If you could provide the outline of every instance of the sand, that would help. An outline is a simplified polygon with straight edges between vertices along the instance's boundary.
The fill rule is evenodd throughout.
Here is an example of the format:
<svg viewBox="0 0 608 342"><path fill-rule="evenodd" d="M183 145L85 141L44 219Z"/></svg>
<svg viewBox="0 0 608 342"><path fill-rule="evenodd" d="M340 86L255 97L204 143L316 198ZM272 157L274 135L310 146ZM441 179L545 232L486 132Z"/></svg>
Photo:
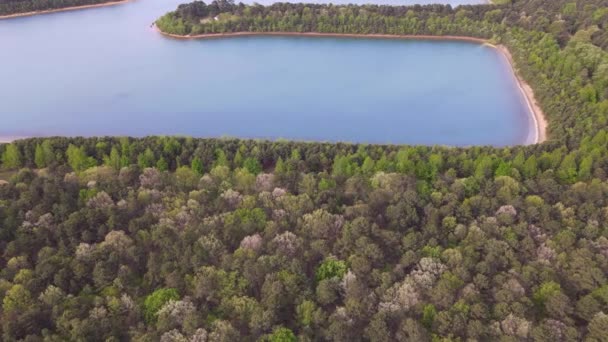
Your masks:
<svg viewBox="0 0 608 342"><path fill-rule="evenodd" d="M7 19L21 17L32 16L37 15L54 13L58 12L71 11L85 9L111 6L125 3L132 0L118 0L118 1L80 6L67 7L41 11L37 11L18 13L13 14L9 15L0 16L0 20L3 19Z"/></svg>
<svg viewBox="0 0 608 342"><path fill-rule="evenodd" d="M4 144L13 142L13 141L27 138L28 137L14 136L0 136L0 144Z"/></svg>
<svg viewBox="0 0 608 342"><path fill-rule="evenodd" d="M524 97L528 106L534 122L535 128L535 138L529 143L534 144L542 143L547 140L547 128L548 124L545 115L536 99L532 88L521 76L515 65L511 54L507 47L503 45L493 46L495 45L487 44L497 49L507 60L511 66L514 75L518 82L518 86Z"/></svg>
<svg viewBox="0 0 608 342"><path fill-rule="evenodd" d="M171 38L180 39L208 39L238 37L255 36L291 36L314 37L335 37L358 38L366 38L428 40L449 40L464 41L478 43L495 48L506 58L510 65L519 88L525 99L533 120L535 132L534 137L531 141L527 141L526 144L537 144L546 141L547 137L547 121L544 113L535 98L533 90L529 84L523 79L516 68L511 54L505 46L501 45L496 46L490 43L486 39L460 36L407 35L373 34L346 34L326 33L306 32L302 33L296 32L241 32L217 34L210 34L188 35L184 36L166 33L161 31L156 25L153 25L154 29L163 35Z"/></svg>

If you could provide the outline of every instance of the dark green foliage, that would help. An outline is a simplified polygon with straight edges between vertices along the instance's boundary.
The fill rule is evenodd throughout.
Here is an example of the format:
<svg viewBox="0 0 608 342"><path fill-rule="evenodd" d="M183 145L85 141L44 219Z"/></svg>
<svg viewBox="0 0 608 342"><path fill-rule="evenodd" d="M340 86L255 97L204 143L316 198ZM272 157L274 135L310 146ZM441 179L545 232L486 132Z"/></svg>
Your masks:
<svg viewBox="0 0 608 342"><path fill-rule="evenodd" d="M246 159L243 163L243 167L248 170L248 172L254 175L256 175L262 171L262 167L260 163L257 159L251 157Z"/></svg>
<svg viewBox="0 0 608 342"><path fill-rule="evenodd" d="M0 264L0 288L3 340L49 335L58 340L105 340L109 338L148 340L191 338L203 334L233 341L300 337L312 340L429 340L434 337L487 340L567 337L572 340L601 336L608 310L608 225L607 140L603 132L569 150L556 143L506 148L477 147L469 148L416 147L176 138L78 138L30 139L0 146L0 153L19 150L23 169L11 172L8 184L0 184ZM141 156L147 154L153 166L164 160L174 161L165 171L137 166ZM31 170L41 166L40 151L45 145L51 158L44 170ZM267 173L251 174L244 164L263 165ZM200 176L191 165L208 167Z"/></svg>

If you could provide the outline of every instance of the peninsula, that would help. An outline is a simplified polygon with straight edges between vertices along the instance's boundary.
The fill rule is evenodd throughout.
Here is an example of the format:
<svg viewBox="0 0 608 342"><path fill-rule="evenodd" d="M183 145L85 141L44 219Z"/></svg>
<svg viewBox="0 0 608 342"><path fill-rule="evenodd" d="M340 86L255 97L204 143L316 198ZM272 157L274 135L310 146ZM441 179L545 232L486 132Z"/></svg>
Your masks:
<svg viewBox="0 0 608 342"><path fill-rule="evenodd" d="M0 3L0 19L5 19L53 13L57 12L70 11L92 8L111 6L125 3L132 0L79 0L61 1L57 0L45 1L44 2L36 0L26 1L9 1Z"/></svg>

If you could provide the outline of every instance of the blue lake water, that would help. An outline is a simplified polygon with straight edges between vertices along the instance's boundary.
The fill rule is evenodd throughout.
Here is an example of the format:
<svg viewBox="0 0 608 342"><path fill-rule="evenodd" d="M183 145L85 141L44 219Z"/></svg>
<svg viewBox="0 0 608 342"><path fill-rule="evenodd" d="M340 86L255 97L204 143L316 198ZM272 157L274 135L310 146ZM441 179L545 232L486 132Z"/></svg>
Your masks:
<svg viewBox="0 0 608 342"><path fill-rule="evenodd" d="M304 140L457 145L489 144L498 146L525 143L529 139L531 118L506 60L494 49L473 43L455 42L279 37L247 37L218 40L180 41L164 38L148 27L156 18L183 1L169 0L138 0L124 5L0 21L0 95L0 136L65 135L121 135L178 134L209 137L230 136L249 138L284 138ZM409 2L388 1L394 4L405 4Z"/></svg>

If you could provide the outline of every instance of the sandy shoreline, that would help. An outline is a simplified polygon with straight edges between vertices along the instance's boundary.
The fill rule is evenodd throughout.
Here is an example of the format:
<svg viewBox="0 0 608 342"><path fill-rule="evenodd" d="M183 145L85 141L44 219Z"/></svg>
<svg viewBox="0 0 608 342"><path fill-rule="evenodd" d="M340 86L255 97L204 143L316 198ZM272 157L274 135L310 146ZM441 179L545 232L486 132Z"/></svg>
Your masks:
<svg viewBox="0 0 608 342"><path fill-rule="evenodd" d="M422 40L440 40L463 41L482 44L496 49L503 55L510 65L519 88L525 99L533 120L535 133L533 141L527 141L522 144L537 144L546 141L547 137L547 121L545 116L536 99L532 88L521 76L515 66L512 56L506 46L501 45L495 46L485 39L472 37L458 36L408 35L374 34L347 34L304 32L241 32L217 34L204 34L183 36L162 32L156 25L152 25L154 29L164 36L176 39L211 39L237 37L258 36L289 36L312 37L362 38L399 39Z"/></svg>
<svg viewBox="0 0 608 342"><path fill-rule="evenodd" d="M547 140L547 128L548 124L545 115L536 99L532 88L521 76L515 66L514 61L510 52L506 46L502 45L495 46L491 44L487 44L495 48L504 56L511 66L514 75L517 81L518 86L527 103L530 113L532 113L532 117L535 127L535 139L529 144L536 144L541 143Z"/></svg>
<svg viewBox="0 0 608 342"><path fill-rule="evenodd" d="M10 143L16 140L25 139L29 137L21 136L0 136L0 144L3 144Z"/></svg>
<svg viewBox="0 0 608 342"><path fill-rule="evenodd" d="M350 34L328 33L306 32L242 32L209 34L189 35L186 36L171 34L163 32L154 25L155 30L166 37L185 40L194 39L213 39L237 37L264 36L288 36L311 37L357 38L395 39L428 40L447 40L473 42L482 44L487 42L487 40L479 38L460 36L444 36L422 35L403 35L381 34Z"/></svg>
<svg viewBox="0 0 608 342"><path fill-rule="evenodd" d="M75 6L62 8L53 9L41 11L37 11L18 13L13 14L9 15L0 16L0 20L14 18L32 16L46 14L61 12L70 11L93 8L103 7L116 5L126 3L132 0L119 0L110 2L95 4L79 6Z"/></svg>

